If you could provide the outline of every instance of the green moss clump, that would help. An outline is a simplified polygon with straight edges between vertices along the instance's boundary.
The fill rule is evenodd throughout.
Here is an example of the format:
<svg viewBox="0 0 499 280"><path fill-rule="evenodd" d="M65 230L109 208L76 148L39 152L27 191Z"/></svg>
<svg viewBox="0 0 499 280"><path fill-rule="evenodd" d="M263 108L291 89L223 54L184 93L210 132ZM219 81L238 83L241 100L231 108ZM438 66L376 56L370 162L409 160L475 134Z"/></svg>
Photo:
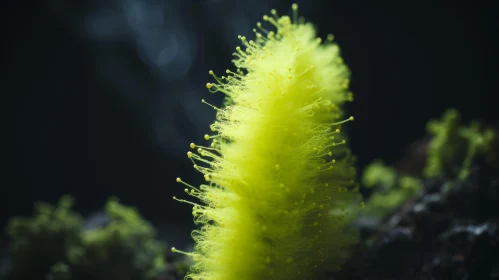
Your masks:
<svg viewBox="0 0 499 280"><path fill-rule="evenodd" d="M12 264L8 273L7 279L45 279L59 280L72 279L121 279L138 280L154 279L165 269L165 262L163 258L165 251L165 245L155 240L155 231L151 224L141 217L136 209L122 205L115 199L110 199L105 207L110 222L105 226L93 229L84 229L81 216L71 210L74 201L68 196L64 196L55 207L45 203L37 203L34 217L26 218L12 218L7 227L7 232L11 239L12 247Z"/></svg>
<svg viewBox="0 0 499 280"><path fill-rule="evenodd" d="M71 268L66 264L62 262L59 262L51 266L50 271L45 279L50 280L71 280L72 278Z"/></svg>
<svg viewBox="0 0 499 280"><path fill-rule="evenodd" d="M362 185L368 188L375 188L374 191L367 201L365 207L363 215L371 216L381 218L392 212L399 207L406 201L417 194L422 188L422 182L418 179L410 176L398 175L394 169L386 165L380 161L375 161L364 169L362 176Z"/></svg>
<svg viewBox="0 0 499 280"><path fill-rule="evenodd" d="M160 243L155 240L155 231L153 227L139 215L135 208L127 207L119 203L117 199L110 199L106 205L106 211L110 220L107 226L86 231L83 235L81 246L71 248L69 256L69 262L73 268L74 272L80 275L86 275L92 279L107 279L119 276L122 280L125 275L127 279L153 279L163 271L165 264L163 257L165 248L164 244Z"/></svg>
<svg viewBox="0 0 499 280"><path fill-rule="evenodd" d="M483 157L486 163L499 168L499 157L498 153L499 143L499 138L496 132L491 129L484 127L480 122L473 121L470 126L461 128L461 134L467 141L467 152L460 169L459 178L462 180L466 179L469 174L472 161L478 157Z"/></svg>
<svg viewBox="0 0 499 280"><path fill-rule="evenodd" d="M40 202L35 205L34 215L28 218L18 217L11 219L7 226L7 233L11 240L11 265L7 279L44 279L45 275L49 272L51 266L58 262L63 262L67 260L67 252L73 247L78 246L81 242L81 236L82 220L81 216L71 210L73 203L72 198L68 196L63 196L56 207L46 203Z"/></svg>
<svg viewBox="0 0 499 280"><path fill-rule="evenodd" d="M498 154L499 140L496 132L489 128L485 128L481 123L474 121L468 126L461 125L461 116L458 111L454 109L448 109L443 115L440 120L430 120L427 124L427 132L433 137L429 145L427 162L423 172L425 177L434 177L438 176L451 177L457 177L462 180L466 179L470 173L470 169L472 161L477 158L482 158L490 165L497 166L499 162Z"/></svg>
<svg viewBox="0 0 499 280"><path fill-rule="evenodd" d="M397 176L393 169L387 166L381 161L377 160L366 166L363 172L362 177L362 183L364 187L371 188L380 185L386 186L387 188L391 188L395 185Z"/></svg>
<svg viewBox="0 0 499 280"><path fill-rule="evenodd" d="M464 160L464 153L462 147L466 145L466 140L460 135L459 130L460 123L461 121L459 111L452 109L450 109L445 112L440 120L429 120L426 126L427 133L433 137L429 145L427 162L423 171L424 177L433 177L443 173L450 173L449 167L453 166L455 162Z"/></svg>

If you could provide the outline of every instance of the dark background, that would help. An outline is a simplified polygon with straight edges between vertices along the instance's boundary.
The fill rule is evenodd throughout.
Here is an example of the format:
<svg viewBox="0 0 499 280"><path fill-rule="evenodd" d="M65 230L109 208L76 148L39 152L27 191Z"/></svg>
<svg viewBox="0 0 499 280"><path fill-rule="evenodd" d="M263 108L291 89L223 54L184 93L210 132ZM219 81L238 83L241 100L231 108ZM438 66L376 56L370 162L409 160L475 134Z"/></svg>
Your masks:
<svg viewBox="0 0 499 280"><path fill-rule="evenodd" d="M2 36L2 67L4 71L1 86L6 123L2 135L5 141L0 196L0 225L4 225L9 216L31 214L33 201L42 200L55 203L61 194L73 194L77 201L76 209L86 214L98 210L110 195L118 195L124 203L137 206L146 217L170 230L184 233L191 224L190 207L171 200L173 195L183 195L183 187L173 181L179 176L194 184L200 183L202 177L195 173L185 155L189 142L200 142L214 118L214 111L199 102L203 97L213 103L220 103L221 95L212 95L203 87L210 78L207 73L210 68L219 73L230 67L231 54L238 43L237 34L251 35L253 26L273 7L281 13L289 13L292 1L220 0L150 0L78 1L47 0L36 4L20 1L3 9L6 30ZM438 117L446 108L455 107L461 111L465 120L479 118L489 123L497 123L498 61L499 1L470 1L460 4L443 1L333 1L299 0L300 14L317 25L321 36L333 33L353 74L352 86L356 101L347 108L357 121L349 125L351 145L361 167L378 157L391 164L400 158L408 144L424 135L424 124L430 117Z"/></svg>

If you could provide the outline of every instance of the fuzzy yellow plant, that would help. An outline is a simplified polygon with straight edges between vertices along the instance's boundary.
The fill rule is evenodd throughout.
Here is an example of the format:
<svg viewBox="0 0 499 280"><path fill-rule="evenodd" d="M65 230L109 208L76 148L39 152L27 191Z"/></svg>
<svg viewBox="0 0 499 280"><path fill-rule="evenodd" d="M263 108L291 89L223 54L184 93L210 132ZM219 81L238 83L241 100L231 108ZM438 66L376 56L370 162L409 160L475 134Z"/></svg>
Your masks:
<svg viewBox="0 0 499 280"><path fill-rule="evenodd" d="M195 188L177 177L177 181L187 186L186 193L199 199L201 204L175 198L180 201L192 204L195 223L202 225L192 235L196 243L194 252L185 252L172 248L173 252L180 252L191 256L195 261L187 278L192 279L242 280L247 279L313 279L322 268L338 269L346 257L347 248L356 240L356 234L348 229L348 208L354 203L359 206L358 193L351 187L355 173L351 156L339 126L354 119L345 118L339 106L353 98L348 89L349 71L340 56L339 47L333 43L333 36L329 35L323 45L311 24L297 19L297 5L293 4L293 20L288 16L278 16L275 10L262 18L275 27L277 31L268 31L258 22L255 30L256 40L248 40L243 36L238 37L244 46L236 49L234 64L238 68L234 71L226 70L226 76L219 77L210 71L216 82L206 84L210 91L224 93L227 98L223 109L211 105L217 112L217 120L210 126L215 135L204 135L210 144L202 146L193 143L187 155L194 163L194 168L203 173L207 183Z"/></svg>

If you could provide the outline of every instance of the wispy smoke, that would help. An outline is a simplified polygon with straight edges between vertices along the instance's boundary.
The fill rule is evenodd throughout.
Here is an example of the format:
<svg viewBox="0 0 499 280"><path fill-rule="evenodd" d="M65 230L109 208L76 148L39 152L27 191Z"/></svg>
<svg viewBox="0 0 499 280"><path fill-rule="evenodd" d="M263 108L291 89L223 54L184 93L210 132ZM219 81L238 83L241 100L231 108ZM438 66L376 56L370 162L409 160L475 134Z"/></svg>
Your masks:
<svg viewBox="0 0 499 280"><path fill-rule="evenodd" d="M223 65L215 59L210 59L212 49L223 48L226 53L230 54L237 44L237 34L250 34L253 23L259 19L262 13L268 11L270 5L273 1L261 1L258 5L250 0L239 1L145 0L109 0L95 1L86 14L76 13L76 9L63 1L52 0L52 5L56 14L77 32L83 35L83 40L88 41L89 50L93 52L96 78L116 88L117 98L126 98L131 106L138 107L153 118L153 126L159 144L170 155L183 155L189 142L201 138L214 118L214 112L199 102L207 93L203 86L209 78L208 75L198 75L210 69L221 71L230 66L229 56L223 58ZM213 65L204 65L200 63L213 63Z"/></svg>

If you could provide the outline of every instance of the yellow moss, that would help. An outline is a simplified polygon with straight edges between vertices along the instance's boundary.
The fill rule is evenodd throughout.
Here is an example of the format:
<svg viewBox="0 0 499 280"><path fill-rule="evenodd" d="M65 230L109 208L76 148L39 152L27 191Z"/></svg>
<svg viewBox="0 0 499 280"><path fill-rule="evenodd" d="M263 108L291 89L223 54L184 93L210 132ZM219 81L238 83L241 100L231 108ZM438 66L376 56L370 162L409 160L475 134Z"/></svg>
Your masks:
<svg viewBox="0 0 499 280"><path fill-rule="evenodd" d="M349 72L340 56L339 47L332 42L332 34L323 45L311 24L297 22L297 5L293 5L293 22L289 16L279 17L274 9L264 20L275 26L277 31L268 31L258 22L255 41L240 35L242 46L236 49L234 63L237 69L228 71L221 77L209 71L216 82L206 84L210 91L224 93L227 97L224 108L213 107L217 112L217 119L210 127L214 134L204 136L210 143L206 145L191 144L192 151L187 154L208 182L198 188L190 185L177 178L177 182L187 185L186 193L199 199L202 203L198 204L175 198L180 201L192 204L195 222L202 227L191 234L196 242L195 251L191 253L171 249L191 256L196 261L188 275L189 279L311 279L321 267L340 267L346 256L346 248L356 241L356 235L347 228L348 209L354 203L360 207L357 194L351 187L355 170L352 165L353 159L346 145L346 141L339 128L354 117L344 118L340 106L353 98L348 89Z"/></svg>

